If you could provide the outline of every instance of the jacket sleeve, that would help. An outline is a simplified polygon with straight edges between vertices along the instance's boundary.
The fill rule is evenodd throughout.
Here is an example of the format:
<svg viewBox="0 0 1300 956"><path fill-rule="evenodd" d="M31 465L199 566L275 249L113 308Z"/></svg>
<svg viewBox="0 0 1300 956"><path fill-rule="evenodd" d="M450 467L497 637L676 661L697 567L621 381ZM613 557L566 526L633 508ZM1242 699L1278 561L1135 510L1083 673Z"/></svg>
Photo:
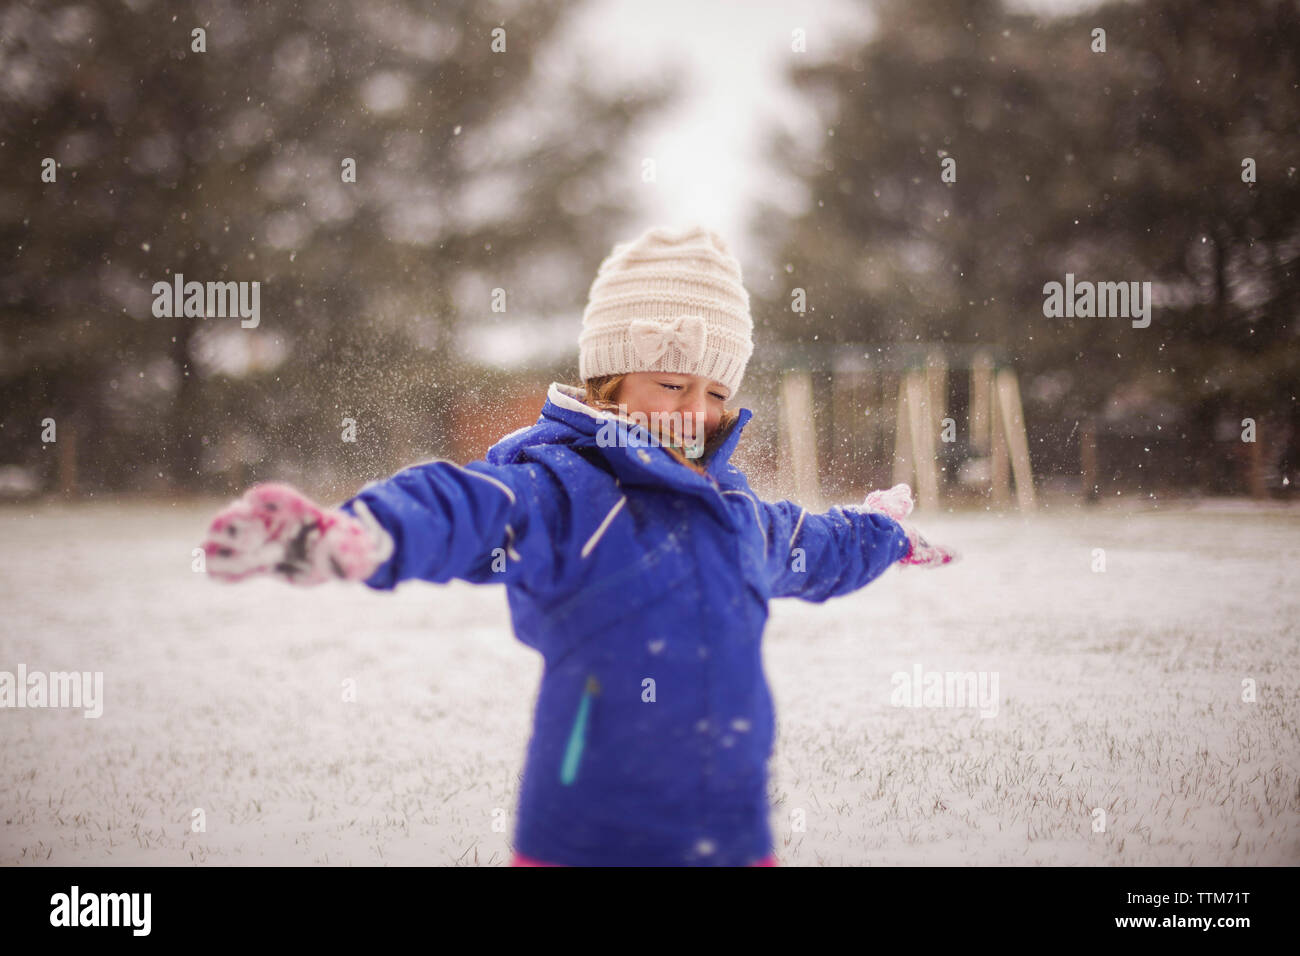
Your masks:
<svg viewBox="0 0 1300 956"><path fill-rule="evenodd" d="M811 513L792 501L783 500L776 502L759 502L766 514L769 549L767 567L772 597L796 597L816 603L860 589L884 573L894 562L908 554L911 546L901 526L886 515L837 506L819 514Z"/></svg>
<svg viewBox="0 0 1300 956"><path fill-rule="evenodd" d="M442 584L455 577L476 583L521 581L536 568L555 569L548 526L563 518L563 496L546 469L534 463L494 465L480 459L463 466L443 459L405 468L387 480L370 483L338 507L353 516L360 501L393 539L393 555L364 582L371 588L387 590L410 578Z"/></svg>

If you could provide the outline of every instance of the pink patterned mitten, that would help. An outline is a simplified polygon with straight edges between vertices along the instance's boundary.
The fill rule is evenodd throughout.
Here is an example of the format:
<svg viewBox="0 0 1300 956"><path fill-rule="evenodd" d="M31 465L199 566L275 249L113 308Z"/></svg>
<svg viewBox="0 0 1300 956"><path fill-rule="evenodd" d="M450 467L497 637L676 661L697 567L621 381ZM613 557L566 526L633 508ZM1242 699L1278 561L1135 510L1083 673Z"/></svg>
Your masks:
<svg viewBox="0 0 1300 956"><path fill-rule="evenodd" d="M292 584L310 586L337 579L366 580L392 553L393 541L360 501L357 505L358 518L338 510L324 510L290 485L280 483L265 483L252 486L243 497L216 514L210 525L205 545L207 573L220 580L234 582L259 574L273 574Z"/></svg>
<svg viewBox="0 0 1300 956"><path fill-rule="evenodd" d="M862 506L858 510L882 513L898 521L910 514L913 509L913 501L910 487L904 483L900 483L887 490L876 490L868 493Z"/></svg>
<svg viewBox="0 0 1300 956"><path fill-rule="evenodd" d="M911 545L910 553L899 560L900 566L938 567L960 559L960 554L953 549L932 545L913 527L902 520L912 512L914 504L910 487L904 483L900 483L887 490L878 490L868 493L862 505L858 506L856 510L883 514L898 522L903 529Z"/></svg>
<svg viewBox="0 0 1300 956"><path fill-rule="evenodd" d="M915 566L930 568L938 567L959 560L961 556L956 550L931 544L913 527L909 523L899 522L912 546L908 554L899 560L900 567Z"/></svg>

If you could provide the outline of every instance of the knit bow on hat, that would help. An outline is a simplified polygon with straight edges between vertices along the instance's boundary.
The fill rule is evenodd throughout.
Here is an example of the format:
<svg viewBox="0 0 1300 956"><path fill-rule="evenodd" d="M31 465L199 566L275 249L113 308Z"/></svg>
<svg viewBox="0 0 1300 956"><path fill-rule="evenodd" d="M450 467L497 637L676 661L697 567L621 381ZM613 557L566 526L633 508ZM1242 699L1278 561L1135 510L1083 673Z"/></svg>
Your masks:
<svg viewBox="0 0 1300 956"><path fill-rule="evenodd" d="M656 363L674 344L691 364L698 363L703 356L706 342L706 326L703 316L686 314L670 319L637 319L630 322L629 331L633 347L645 363Z"/></svg>

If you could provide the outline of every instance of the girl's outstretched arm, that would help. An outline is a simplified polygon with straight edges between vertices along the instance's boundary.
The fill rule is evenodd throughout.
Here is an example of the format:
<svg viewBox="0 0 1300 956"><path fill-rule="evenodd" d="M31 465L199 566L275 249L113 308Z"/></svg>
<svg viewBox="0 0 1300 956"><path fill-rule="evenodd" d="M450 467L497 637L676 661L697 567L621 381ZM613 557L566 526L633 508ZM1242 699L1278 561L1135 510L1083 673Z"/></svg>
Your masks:
<svg viewBox="0 0 1300 956"><path fill-rule="evenodd" d="M296 585L315 585L333 580L361 581L376 589L393 589L401 580L418 579L441 583L456 577L475 582L507 582L528 575L556 574L560 562L552 547L548 527L563 528L568 516L564 494L546 469L535 464L493 465L481 460L464 466L439 460L407 468L385 481L372 482L337 508L326 509L285 483L259 483L213 517L204 546L207 572L215 579L234 583L256 575L274 575Z"/></svg>
<svg viewBox="0 0 1300 956"><path fill-rule="evenodd" d="M858 590L882 574L895 562L935 568L959 558L955 550L930 545L915 529L899 520L911 512L910 489L901 484L887 492L872 492L860 506L834 506L824 513L813 514L792 501L759 502L767 524L769 542L768 567L773 597L798 597L815 603Z"/></svg>
<svg viewBox="0 0 1300 956"><path fill-rule="evenodd" d="M385 481L370 483L339 508L350 515L366 509L393 540L392 554L364 582L372 588L391 589L402 580L415 579L441 583L457 578L477 583L508 582L528 574L553 573L558 561L553 550L551 528L566 521L567 510L563 490L545 467L532 463L493 465L481 459L462 466L444 459L408 467Z"/></svg>

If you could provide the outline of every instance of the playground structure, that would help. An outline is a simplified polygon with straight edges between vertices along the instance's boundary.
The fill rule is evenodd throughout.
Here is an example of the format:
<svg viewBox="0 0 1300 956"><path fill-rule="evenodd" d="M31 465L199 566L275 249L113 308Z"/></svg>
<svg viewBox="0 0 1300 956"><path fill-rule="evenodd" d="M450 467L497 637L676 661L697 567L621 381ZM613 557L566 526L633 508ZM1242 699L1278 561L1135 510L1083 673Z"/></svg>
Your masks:
<svg viewBox="0 0 1300 956"><path fill-rule="evenodd" d="M909 483L917 496L916 510L938 510L945 494L939 464L944 445L964 446L966 453L955 478L961 486L986 495L994 505L1007 506L1012 500L1012 478L1017 506L1025 513L1037 509L1018 379L1004 353L990 346L956 346L946 343L916 343L899 345L848 344L783 346L775 349L780 376L780 439L787 482L801 501L823 501L818 461L812 375L830 376L831 393L830 415L838 424L865 413L873 430L885 429L884 420L892 416L892 481ZM969 374L965 423L950 414L950 374Z"/></svg>

